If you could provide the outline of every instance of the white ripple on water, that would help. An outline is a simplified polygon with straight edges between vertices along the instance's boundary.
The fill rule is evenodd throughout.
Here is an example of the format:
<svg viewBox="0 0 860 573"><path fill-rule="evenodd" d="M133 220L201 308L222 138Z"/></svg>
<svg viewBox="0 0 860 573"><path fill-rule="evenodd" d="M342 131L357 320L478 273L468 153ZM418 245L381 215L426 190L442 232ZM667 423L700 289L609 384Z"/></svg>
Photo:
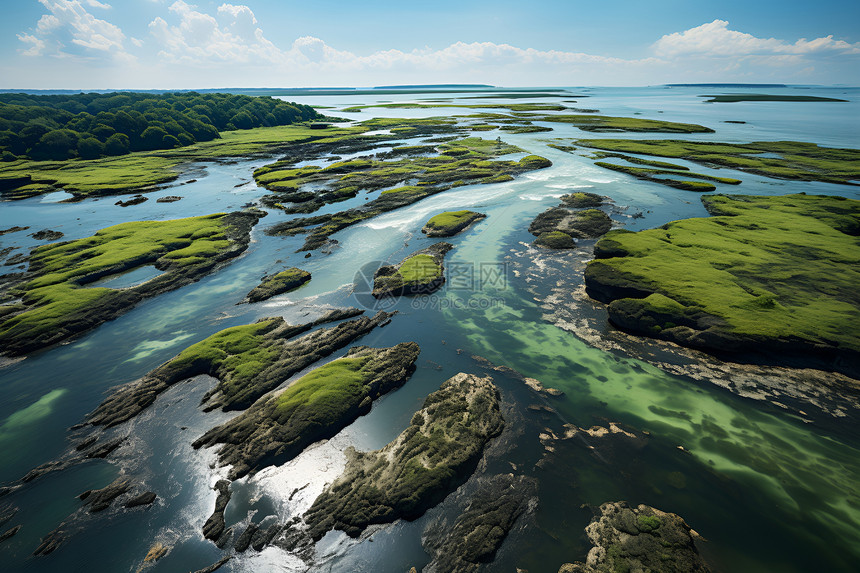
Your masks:
<svg viewBox="0 0 860 573"><path fill-rule="evenodd" d="M373 230L390 229L394 228L404 231L413 228L418 224L441 211L470 208L490 204L513 195L518 182L511 182L488 188L484 186L466 186L457 191L450 191L426 198L406 208L397 210L377 217L360 225Z"/></svg>

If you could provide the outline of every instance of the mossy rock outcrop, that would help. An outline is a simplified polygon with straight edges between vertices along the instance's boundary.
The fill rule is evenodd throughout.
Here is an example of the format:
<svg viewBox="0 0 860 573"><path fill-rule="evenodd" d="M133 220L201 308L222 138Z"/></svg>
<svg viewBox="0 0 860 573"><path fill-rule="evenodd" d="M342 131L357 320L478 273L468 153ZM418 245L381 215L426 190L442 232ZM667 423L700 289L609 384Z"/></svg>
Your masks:
<svg viewBox="0 0 860 573"><path fill-rule="evenodd" d="M569 234L559 231L548 231L540 234L534 242L535 245L546 247L553 249L571 249L575 248L576 244L574 240Z"/></svg>
<svg viewBox="0 0 860 573"><path fill-rule="evenodd" d="M486 218L485 214L467 210L459 211L448 211L432 217L421 230L430 237L450 237L460 232L479 220Z"/></svg>
<svg viewBox="0 0 860 573"><path fill-rule="evenodd" d="M338 529L356 538L370 524L390 523L398 519L415 520L443 499L469 477L480 459L488 441L501 433L504 427L498 391L491 378L459 373L442 384L439 390L429 395L406 429L393 441L380 450L368 452L347 451L348 461L344 473L317 498L304 517L310 536L317 541L329 530Z"/></svg>
<svg viewBox="0 0 860 573"><path fill-rule="evenodd" d="M21 355L69 339L129 311L142 300L177 289L198 280L225 262L244 252L250 242L250 231L263 212L249 211L165 221L139 221L119 224L99 231L91 237L41 246L32 251L28 270L15 285L0 294L5 299L20 298L21 303L0 305L0 346L4 355ZM152 265L163 274L134 287L119 289L89 286L97 280L147 265Z"/></svg>
<svg viewBox="0 0 860 573"><path fill-rule="evenodd" d="M860 243L860 201L838 197L801 195L778 196L709 196L702 199L712 217L675 221L656 229L633 233L615 231L606 235L595 247L596 260L589 263L584 274L587 294L609 304L609 321L625 330L715 352L736 359L831 369L856 377L860 367L860 335L855 327L860 321Z"/></svg>
<svg viewBox="0 0 860 573"><path fill-rule="evenodd" d="M596 238L608 232L612 225L612 221L608 215L601 210L593 208L585 209L573 209L567 206L571 204L586 204L593 203L595 198L602 201L602 197L592 194L583 194L582 198L575 198L571 195L562 196L563 204L553 207L539 214L532 222L529 227L529 232L538 238L534 244L554 249L569 249L575 247L575 239L583 239Z"/></svg>
<svg viewBox="0 0 860 573"><path fill-rule="evenodd" d="M335 351L345 347L377 326L387 323L392 314L379 311L373 318L363 317L347 321L330 328L319 329L298 338L294 337L324 323L354 317L364 312L356 309L333 310L317 320L299 325L289 325L281 317L265 318L255 323L225 329L186 349L139 380L119 388L87 417L88 424L113 426L131 419L154 402L158 395L176 383L196 375L207 374L218 379L218 384L203 397L207 409L241 410L246 408L266 393L276 388L286 379Z"/></svg>
<svg viewBox="0 0 860 573"><path fill-rule="evenodd" d="M572 193L561 196L560 199L564 205L573 208L593 208L598 207L603 204L604 198L598 194L587 192L577 191Z"/></svg>
<svg viewBox="0 0 860 573"><path fill-rule="evenodd" d="M396 265L385 265L379 268L374 275L374 281L372 295L377 298L389 296L420 295L432 293L443 285L445 281L443 260L445 255L454 247L450 243L440 242L412 254Z"/></svg>
<svg viewBox="0 0 860 573"><path fill-rule="evenodd" d="M586 535L594 546L589 552L585 563L578 562L565 564L559 569L559 573L616 573L620 571L658 571L662 573L708 573L710 569L699 554L696 543L703 540L680 516L643 505L631 509L624 501L604 503L600 507L600 512L585 529Z"/></svg>
<svg viewBox="0 0 860 573"><path fill-rule="evenodd" d="M228 422L209 431L193 443L194 448L222 444L218 452L219 462L223 465L232 465L229 475L230 479L237 479L256 472L270 465L280 465L294 458L308 446L320 440L331 438L361 415L366 414L376 398L402 385L414 371L419 349L417 343L409 342L386 348L377 349L365 347L355 347L344 357L328 363L310 372L293 383L283 392L258 402L242 414Z"/></svg>
<svg viewBox="0 0 860 573"><path fill-rule="evenodd" d="M295 290L307 282L311 280L311 273L295 267L291 267L283 271L264 278L260 285L251 290L247 296L247 300L252 303L266 300L274 296Z"/></svg>
<svg viewBox="0 0 860 573"><path fill-rule="evenodd" d="M706 141L611 139L582 139L574 141L580 145L613 153L616 157L620 154L638 154L668 158L679 158L689 160L710 167L727 167L772 178L856 185L860 177L860 150L820 147L814 143L791 141L754 142L746 144ZM632 175L654 176L659 173L643 171L635 172L628 167L615 165L614 168L625 171ZM672 166L673 171L687 171L681 166ZM715 178L698 174L697 178ZM740 182L736 180L724 180L728 183ZM623 156L628 162L632 156ZM675 173L681 177L685 173Z"/></svg>

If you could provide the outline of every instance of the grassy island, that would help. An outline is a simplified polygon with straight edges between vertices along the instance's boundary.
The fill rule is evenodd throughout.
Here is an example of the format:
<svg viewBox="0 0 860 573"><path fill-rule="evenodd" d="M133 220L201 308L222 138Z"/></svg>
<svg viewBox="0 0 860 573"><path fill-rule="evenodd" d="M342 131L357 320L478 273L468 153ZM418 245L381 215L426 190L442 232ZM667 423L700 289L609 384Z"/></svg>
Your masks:
<svg viewBox="0 0 860 573"><path fill-rule="evenodd" d="M341 323L334 327L319 329L298 338L293 338L318 325L359 315L363 312L355 309L333 310L313 322L291 326L278 317L263 319L253 324L227 328L189 347L136 382L120 387L86 418L93 425L113 426L129 420L154 402L158 395L174 384L196 375L207 374L218 379L217 385L204 396L202 402L208 411L220 407L225 410L239 410L247 408L266 393L275 389L287 379L317 361L346 346L390 319L391 314L381 312L371 318L363 317Z"/></svg>
<svg viewBox="0 0 860 573"><path fill-rule="evenodd" d="M414 253L396 265L385 265L379 268L374 275L373 296L377 298L388 296L400 296L405 295L428 294L440 288L445 283L443 260L448 251L452 250L454 245L444 242L440 242Z"/></svg>
<svg viewBox="0 0 860 573"><path fill-rule="evenodd" d="M34 249L30 256L30 267L19 282L2 295L7 299L20 299L0 306L0 344L5 354L18 355L54 344L124 314L143 299L176 289L197 280L222 263L242 253L248 245L250 230L260 217L258 212L238 212L166 221L145 221L125 223L104 229L89 238L49 244ZM117 289L88 286L99 279L122 273L150 264L163 273L148 281L130 288Z"/></svg>
<svg viewBox="0 0 860 573"><path fill-rule="evenodd" d="M594 193L586 192L574 192L572 193L561 196L560 199L564 205L573 208L592 208L601 206L604 201L604 197Z"/></svg>
<svg viewBox="0 0 860 573"><path fill-rule="evenodd" d="M756 142L745 144L667 140L585 139L575 140L580 146L620 153L632 153L690 160L711 167L727 167L772 178L847 184L855 184L860 178L860 150L819 147L811 143L786 141L778 142Z"/></svg>
<svg viewBox="0 0 860 573"><path fill-rule="evenodd" d="M614 231L608 234L595 245L595 260L587 265L585 276L586 291L594 298L609 303L609 320L626 330L712 351L736 353L768 353L762 359L817 363L855 376L860 362L860 335L855 327L860 319L860 255L860 201L838 197L801 195L774 196L704 196L702 200L712 217L676 221L659 228L637 232Z"/></svg>
<svg viewBox="0 0 860 573"><path fill-rule="evenodd" d="M468 227L475 222L486 218L485 214L467 210L449 211L437 215L428 220L421 231L431 237L450 237L460 232Z"/></svg>
<svg viewBox="0 0 860 573"><path fill-rule="evenodd" d="M229 479L236 479L272 465L279 465L293 458L314 442L332 437L358 417L368 412L376 398L402 385L415 369L414 363L419 353L419 346L413 341L382 349L363 347L354 348L344 357L328 363L310 372L293 383L284 391L254 405L244 413L223 425L212 429L193 443L195 448L223 443L218 452L221 465L232 465Z"/></svg>
<svg viewBox="0 0 860 573"><path fill-rule="evenodd" d="M716 187L710 182L716 182L725 184L736 185L740 184L741 180L696 173L690 171L685 167L668 164L671 168L646 168L615 164L601 161L596 161L595 165L608 169L624 173L640 179L654 182L676 188L693 191L704 192L715 191ZM618 157L631 162L659 164L664 162L653 162L619 154ZM694 181L665 178L661 176L676 176L697 179L705 181Z"/></svg>
<svg viewBox="0 0 860 573"><path fill-rule="evenodd" d="M147 190L177 179L185 166L196 161L215 161L226 158L272 153L300 142L327 142L368 130L360 127L355 128L316 130L306 124L288 125L222 132L219 138L178 148L149 151L139 151L116 157L104 157L96 159L44 160L19 159L2 164L4 173L0 177L0 193L4 199L21 199L62 189L79 198L130 193Z"/></svg>
<svg viewBox="0 0 860 573"><path fill-rule="evenodd" d="M572 249L576 247L576 241L568 234L561 231L548 231L539 233L534 243L536 245L553 249Z"/></svg>
<svg viewBox="0 0 860 573"><path fill-rule="evenodd" d="M593 203L599 196L590 197L584 194L580 199L569 195L562 197L562 204L551 208L538 215L529 226L529 232L538 237L534 244L553 249L569 249L574 248L576 244L574 238L582 239L595 238L607 233L611 229L612 222L608 215L602 211L594 208L579 210L570 209L567 205L573 204L577 205Z"/></svg>
<svg viewBox="0 0 860 573"><path fill-rule="evenodd" d="M409 426L393 441L380 450L369 452L347 451L348 461L343 475L318 497L304 517L311 537L317 541L329 530L338 529L355 538L369 525L392 522L401 518L412 521L437 504L470 476L481 457L488 441L501 433L504 423L500 410L498 392L490 378L460 373L442 384L441 388L427 397L422 408L413 417Z"/></svg>
<svg viewBox="0 0 860 573"><path fill-rule="evenodd" d="M488 109L506 109L522 120L564 123L571 124L585 131L604 132L653 132L676 133L713 133L712 129L699 125L647 119L595 115L591 114L552 114L540 115L528 112L565 111L576 111L559 104L539 103L499 104L426 103L390 103L359 106L343 109L344 112L356 112L368 108L421 109L445 108ZM493 114L483 114L474 117L486 117L490 119ZM497 113L499 119L512 118ZM546 131L546 128L537 128L541 131ZM595 110L580 110L590 112Z"/></svg>
<svg viewBox="0 0 860 573"><path fill-rule="evenodd" d="M292 267L286 270L265 278L260 284L249 292L247 296L248 301L252 303L266 300L274 296L295 290L307 282L311 280L311 273L295 267Z"/></svg>
<svg viewBox="0 0 860 573"><path fill-rule="evenodd" d="M599 132L646 132L669 133L714 133L712 129L700 125L648 119L581 114L570 115L562 114L539 116L527 116L528 120L565 123L572 125L584 131Z"/></svg>

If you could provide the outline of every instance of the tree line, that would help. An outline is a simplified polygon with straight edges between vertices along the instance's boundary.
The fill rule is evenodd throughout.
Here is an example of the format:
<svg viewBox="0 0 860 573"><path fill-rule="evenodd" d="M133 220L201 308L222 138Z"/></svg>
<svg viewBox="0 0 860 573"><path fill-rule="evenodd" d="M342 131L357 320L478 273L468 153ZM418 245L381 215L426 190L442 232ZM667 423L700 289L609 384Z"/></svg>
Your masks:
<svg viewBox="0 0 860 573"><path fill-rule="evenodd" d="M123 155L131 152L174 148L219 138L219 132L268 126L280 126L320 118L319 114L310 106L288 102L274 98L214 93L181 92L160 94L125 92L104 94L42 95L14 94L0 94L0 159L9 162L23 157L38 160L93 159L98 157Z"/></svg>

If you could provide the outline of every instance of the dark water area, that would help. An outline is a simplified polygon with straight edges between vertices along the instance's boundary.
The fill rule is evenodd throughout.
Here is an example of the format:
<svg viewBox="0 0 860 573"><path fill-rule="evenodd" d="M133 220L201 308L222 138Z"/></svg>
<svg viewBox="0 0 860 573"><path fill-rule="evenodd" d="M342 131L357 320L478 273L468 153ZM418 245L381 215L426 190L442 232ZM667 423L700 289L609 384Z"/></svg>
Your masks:
<svg viewBox="0 0 860 573"><path fill-rule="evenodd" d="M398 310L391 323L354 343L380 348L412 339L422 346L415 373L404 386L377 400L372 410L327 442L316 444L290 462L233 483L226 524L240 532L251 519L266 524L301 514L344 467L346 447L369 450L383 447L405 428L428 394L456 372L489 373L472 356L479 355L564 392L563 398L541 398L515 377L490 371L500 390L508 425L472 479L419 520L372 527L357 539L331 532L316 545L312 564L276 546L235 556L221 571L404 572L430 562L420 542L426 526L441 515L457 514L480 478L511 472L536 478L539 504L512 533L487 571L556 572L562 563L583 560L590 546L583 532L595 507L610 500L643 503L680 515L706 540L701 551L715 571L854 572L860 559L860 433L857 420L841 419L828 426L809 423L773 405L744 398L709 383L672 375L620 353L600 350L546 321L524 265L515 265L510 257L527 257L528 223L565 193L581 189L610 197L614 225L637 231L680 218L707 215L696 195L598 168L588 158L547 147L550 138L618 136L586 133L562 124L549 124L555 131L535 134L478 133L486 139L502 139L553 160L553 166L505 183L459 187L336 233L340 246L329 255L296 253L303 237L267 237L262 230L290 217L275 209L259 222L246 254L198 282L152 299L70 343L44 350L0 367L0 485L10 484L38 465L67 455L85 431L70 431L114 386L134 381L188 346L222 329L277 315L292 323L307 322L332 307ZM142 570L158 572L194 571L218 561L224 553L202 537L201 528L215 505L214 484L227 470L216 467L213 449L193 450L190 442L237 413L202 412L198 402L215 380L202 375L174 386L137 418L109 431L129 439L106 460L92 460L40 478L0 498L0 514L7 503L21 509L1 530L21 523L21 532L0 544L0 570L4 572L137 571L155 542L170 552ZM700 123L718 131L684 138L716 141L799 140L839 147L857 147L860 89L829 96L832 90L802 92L852 100L849 104L773 103L702 104L697 87L632 89L576 88L568 93L589 93L580 103L603 113ZM40 243L25 235L43 227L63 231L66 240L88 236L101 228L124 221L170 219L238 209L266 193L252 182L251 172L272 160L194 166L176 182L148 196L182 195L181 201L118 207L108 198L63 204L38 198L0 204L0 228L29 224L32 230L0 236L0 245L29 249ZM450 241L456 248L447 257L449 284L431 297L403 298L388 306L369 297L356 276L433 243L419 232L429 216L451 209L473 209L489 216ZM82 515L77 494L107 485L121 474L159 495L152 507ZM858 198L858 187L785 181L696 166L696 171L743 179L741 187L718 186L717 192L765 194L822 193ZM309 270L314 278L298 290L258 304L238 304L263 276L289 265ZM587 428L614 423L642 439L616 442L582 435L548 443L541 435L563 436L566 424ZM46 557L31 556L40 539L66 521L68 542ZM440 110L376 109L341 116L359 118L440 116ZM299 103L348 106L376 102L372 95L308 96ZM107 286L121 288L151 277L145 269ZM365 201L361 195L335 210ZM406 102L418 96L385 96Z"/></svg>

